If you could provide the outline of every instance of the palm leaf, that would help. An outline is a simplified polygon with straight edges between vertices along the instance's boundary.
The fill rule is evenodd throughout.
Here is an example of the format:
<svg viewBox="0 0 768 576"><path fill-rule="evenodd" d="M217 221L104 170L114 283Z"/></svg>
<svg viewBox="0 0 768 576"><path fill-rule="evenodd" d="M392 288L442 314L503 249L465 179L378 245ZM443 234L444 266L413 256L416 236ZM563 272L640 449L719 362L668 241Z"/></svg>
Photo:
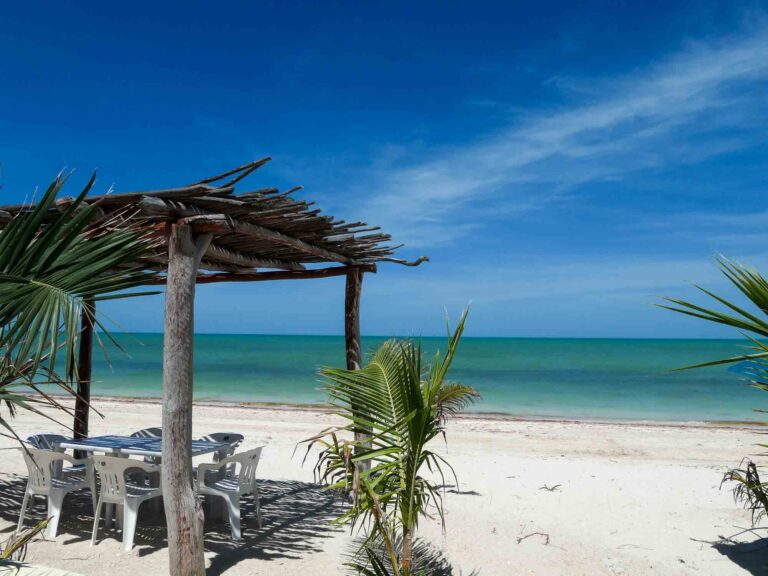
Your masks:
<svg viewBox="0 0 768 576"><path fill-rule="evenodd" d="M42 224L54 206L56 195L67 180L61 174L52 183L39 203L28 213L13 220L0 234L0 324L4 329L0 342L0 348L13 355L17 362L31 358L36 366L45 358L51 367L55 366L60 347L66 362L65 373L73 373L73 352L76 345L84 299L98 300L107 295L115 298L114 292L145 284L153 277L153 273L135 269L121 270L117 266L136 261L149 249L153 240L132 230L91 228L98 207L85 205L83 201L93 182L93 178L62 215L46 226Z"/></svg>
<svg viewBox="0 0 768 576"><path fill-rule="evenodd" d="M84 201L95 180L93 176L83 190L61 210L56 204L56 197L68 178L60 173L49 186L38 204L13 219L0 233L0 393L21 385L37 392L47 404L61 408L61 404L39 387L47 381L71 393L69 383L77 379L75 359L79 338L81 316L88 311L84 301L135 296L131 289L149 282L156 275L130 263L137 263L157 242L145 233L123 226L115 219L103 220L96 205L89 205ZM18 395L5 395L6 405L30 408ZM63 355L63 378L58 376L59 359ZM99 329L104 330L103 324L97 319L91 318Z"/></svg>
<svg viewBox="0 0 768 576"><path fill-rule="evenodd" d="M445 418L461 411L479 396L470 386L445 381L459 344L467 316L464 311L456 328L449 336L445 354L436 354L430 366L423 366L421 341L391 339L378 348L363 368L353 371L336 368L322 368L321 373L335 413L347 422L344 426L325 431L307 441L309 450L315 446L321 448L315 468L316 477L333 488L351 494L352 508L338 520L355 526L362 523L368 527L370 538L390 538L395 528L401 527L404 540L410 541L420 518L433 505L443 519L442 498L437 486L421 474L427 469L443 478L443 465L453 471L447 462L427 449L427 445L437 436L444 433ZM400 570L397 560L388 552L386 560L364 548L354 562L354 569L364 574L380 574L382 569ZM365 439L339 440L343 437L350 438L365 434Z"/></svg>
<svg viewBox="0 0 768 576"><path fill-rule="evenodd" d="M749 362L749 367L745 374L749 379L754 387L768 391L768 345L759 338L768 338L768 322L741 306L737 305L710 291L699 287L701 291L730 312L711 309L684 300L665 298L671 305L661 305L662 308L735 328L752 343L753 353L716 360L685 367L680 369L688 369L745 362ZM752 511L753 524L768 513L768 492L765 484L761 482L757 465L753 462L749 461L746 467L733 469L726 473L723 480L735 483L734 496L736 500L744 502L745 506ZM764 314L768 314L768 282L759 273L752 269L720 257L718 263L722 273L748 300L757 309Z"/></svg>

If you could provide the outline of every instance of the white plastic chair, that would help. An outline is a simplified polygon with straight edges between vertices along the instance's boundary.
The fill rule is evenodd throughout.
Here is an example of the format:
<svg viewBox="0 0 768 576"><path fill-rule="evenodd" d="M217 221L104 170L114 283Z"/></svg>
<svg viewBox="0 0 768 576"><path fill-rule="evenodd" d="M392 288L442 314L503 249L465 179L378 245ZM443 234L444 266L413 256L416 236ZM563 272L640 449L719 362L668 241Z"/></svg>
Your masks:
<svg viewBox="0 0 768 576"><path fill-rule="evenodd" d="M132 469L140 469L147 473L159 472L159 467L139 460L106 456L93 456L93 466L100 481L100 488L94 516L94 522L91 545L95 544L97 538L102 506L106 504L115 504L123 507L123 550L128 551L132 550L139 509L142 502L162 495L162 488L149 486L129 481L130 476L126 473Z"/></svg>
<svg viewBox="0 0 768 576"><path fill-rule="evenodd" d="M135 438L162 438L162 429L159 427L151 427L145 429L139 430L131 434L130 437Z"/></svg>
<svg viewBox="0 0 768 576"><path fill-rule="evenodd" d="M218 462L225 458L234 454L236 450L244 440L244 435L236 433L222 432L217 433L213 433L202 437L200 440L212 442L225 443L228 445L215 452L214 453L214 462Z"/></svg>
<svg viewBox="0 0 768 576"><path fill-rule="evenodd" d="M162 429L159 427L149 427L135 432L130 435L131 438L153 438L158 439L162 438ZM161 458L152 456L145 456L143 461L150 463L159 465L161 462Z"/></svg>
<svg viewBox="0 0 768 576"><path fill-rule="evenodd" d="M70 440L66 436L55 434L39 434L27 437L27 443L37 449L50 450L57 452L65 452L66 450L58 446L60 442ZM63 461L59 461L54 475L58 476L62 474L67 475L79 475L84 477L88 483L89 487L93 488L92 478L89 473L87 464L80 464L69 467L63 467Z"/></svg>
<svg viewBox="0 0 768 576"><path fill-rule="evenodd" d="M22 451L28 470L29 476L22 504L17 531L21 531L30 497L38 495L47 496L47 514L50 519L45 532L45 538L52 539L56 537L58 525L65 496L71 492L89 487L88 475L63 475L59 473L64 460L74 465L87 464L87 460L77 460L64 453L31 448Z"/></svg>
<svg viewBox="0 0 768 576"><path fill-rule="evenodd" d="M68 440L68 438L62 435L56 434L38 434L27 437L27 443L38 449L53 450L59 452L64 452L64 449L58 447L59 442Z"/></svg>
<svg viewBox="0 0 768 576"><path fill-rule="evenodd" d="M204 463L197 466L197 494L224 498L227 509L233 540L242 540L240 521L240 500L242 496L253 494L258 529L262 527L261 513L258 490L256 480L256 472L263 446L255 449L239 453L225 458L216 463ZM219 474L224 469L224 475Z"/></svg>

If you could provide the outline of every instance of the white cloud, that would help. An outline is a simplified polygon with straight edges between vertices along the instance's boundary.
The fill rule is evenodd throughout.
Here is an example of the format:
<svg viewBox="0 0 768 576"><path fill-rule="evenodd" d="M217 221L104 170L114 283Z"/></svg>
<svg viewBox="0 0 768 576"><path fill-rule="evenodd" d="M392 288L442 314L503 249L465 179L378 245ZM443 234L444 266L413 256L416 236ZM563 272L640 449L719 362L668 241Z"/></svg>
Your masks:
<svg viewBox="0 0 768 576"><path fill-rule="evenodd" d="M746 147L765 139L765 126L753 121L768 109L764 89L757 91L755 82L768 81L768 28L763 27L712 43L693 43L665 61L622 77L590 80L593 87L590 101L545 114L531 114L525 119L466 146L432 152L417 163L400 167L395 163L384 169L376 169L370 180L378 183L366 208L369 217L412 247L451 242L471 230L473 215L495 213L502 217L543 207L586 183L623 179L638 171L659 169L666 166L700 162L713 156Z"/></svg>

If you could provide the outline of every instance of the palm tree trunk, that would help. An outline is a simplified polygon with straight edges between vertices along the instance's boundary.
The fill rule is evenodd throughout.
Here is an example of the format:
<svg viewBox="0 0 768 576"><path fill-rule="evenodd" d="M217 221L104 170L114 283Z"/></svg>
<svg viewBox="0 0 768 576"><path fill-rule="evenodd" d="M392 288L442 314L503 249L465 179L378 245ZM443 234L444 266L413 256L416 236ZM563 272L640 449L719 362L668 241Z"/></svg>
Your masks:
<svg viewBox="0 0 768 576"><path fill-rule="evenodd" d="M402 533L403 537L403 547L401 560L402 576L410 576L411 572L412 554L412 544L413 534L412 530L409 526L403 525Z"/></svg>

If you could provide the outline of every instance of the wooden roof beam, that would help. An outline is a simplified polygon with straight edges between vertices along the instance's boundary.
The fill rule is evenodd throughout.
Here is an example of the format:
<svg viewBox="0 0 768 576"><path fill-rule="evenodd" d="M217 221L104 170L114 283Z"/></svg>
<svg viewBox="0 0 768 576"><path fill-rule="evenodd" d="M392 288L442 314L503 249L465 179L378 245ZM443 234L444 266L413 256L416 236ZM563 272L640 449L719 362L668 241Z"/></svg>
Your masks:
<svg viewBox="0 0 768 576"><path fill-rule="evenodd" d="M207 213L202 209L197 207L184 205L178 202L170 201L151 196L142 196L139 201L139 206L143 214L156 217L178 218L204 214Z"/></svg>
<svg viewBox="0 0 768 576"><path fill-rule="evenodd" d="M204 260L219 262L223 262L241 267L252 268L269 268L285 270L303 270L306 268L302 264L298 263L286 262L274 259L255 258L247 255L224 248L211 242L204 256Z"/></svg>
<svg viewBox="0 0 768 576"><path fill-rule="evenodd" d="M89 197L89 202L98 202L101 206L106 207L117 205L126 205L133 202L138 202L147 197L151 197L161 199L180 199L198 196L204 196L216 192L234 192L234 187L221 188L202 184L196 184L187 187L137 192L130 192L115 194L111 194Z"/></svg>
<svg viewBox="0 0 768 576"><path fill-rule="evenodd" d="M246 268L209 261L204 258L200 261L199 267L198 274L202 274L199 270L207 270L213 272L219 273L221 272L236 275L253 273L256 271L252 268Z"/></svg>
<svg viewBox="0 0 768 576"><path fill-rule="evenodd" d="M259 281L282 280L319 279L346 275L348 271L358 269L364 272L375 273L377 269L375 264L366 263L349 266L341 266L295 271L278 271L243 273L221 273L197 274L196 284L231 282L250 282ZM166 277L158 277L151 283L155 285L162 285L166 283Z"/></svg>
<svg viewBox="0 0 768 576"><path fill-rule="evenodd" d="M298 238L257 225L233 219L223 215L208 215L194 216L180 220L180 223L191 224L197 233L236 233L261 239L293 248L293 249L325 260L338 262L351 265L357 263L353 258L304 241Z"/></svg>

